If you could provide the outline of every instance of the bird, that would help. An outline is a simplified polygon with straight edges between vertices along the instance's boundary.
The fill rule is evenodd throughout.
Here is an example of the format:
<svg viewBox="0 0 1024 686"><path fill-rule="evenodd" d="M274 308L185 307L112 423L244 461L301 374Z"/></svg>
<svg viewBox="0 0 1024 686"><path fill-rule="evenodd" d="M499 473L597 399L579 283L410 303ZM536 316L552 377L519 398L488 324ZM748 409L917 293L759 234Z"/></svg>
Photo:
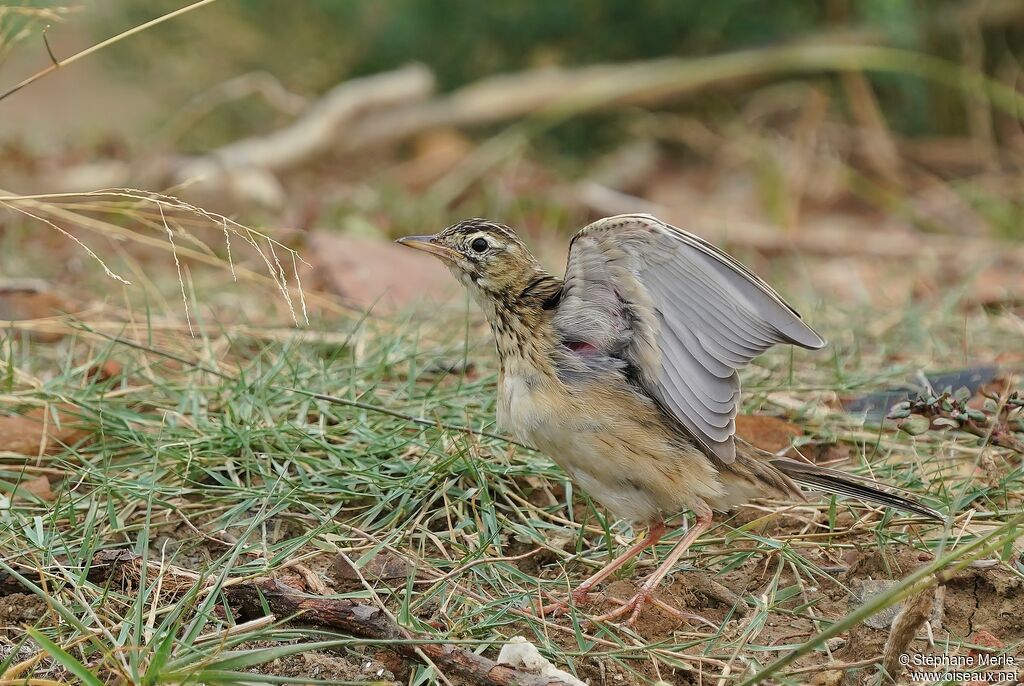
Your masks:
<svg viewBox="0 0 1024 686"><path fill-rule="evenodd" d="M580 487L615 517L646 527L648 534L579 585L567 598L540 607L542 616L591 602L591 592L630 560L658 542L675 516L691 511L695 521L631 598L594 621L624 620L632 626L648 603L671 609L653 597L656 589L691 545L712 526L714 512L726 512L755 498L807 499L801 487L857 498L943 522L944 516L902 489L884 488L875 480L756 450L735 436L740 394L739 371L754 358L778 343L816 350L827 344L772 287L735 259L702 238L646 214L623 214L594 221L572 237L563 278L547 272L511 227L483 218L465 219L433 235L406 236L396 242L439 258L477 302L493 332L499 361L496 414L499 426L523 443L544 452Z"/></svg>

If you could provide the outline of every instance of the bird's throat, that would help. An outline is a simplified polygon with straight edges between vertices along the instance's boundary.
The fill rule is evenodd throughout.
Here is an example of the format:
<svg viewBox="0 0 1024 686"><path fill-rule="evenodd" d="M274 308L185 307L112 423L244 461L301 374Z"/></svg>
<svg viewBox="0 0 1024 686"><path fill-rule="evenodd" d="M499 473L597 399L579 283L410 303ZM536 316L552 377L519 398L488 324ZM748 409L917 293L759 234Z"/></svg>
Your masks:
<svg viewBox="0 0 1024 686"><path fill-rule="evenodd" d="M540 272L533 275L521 288L510 289L498 297L492 299L484 310L491 325L503 371L528 370L539 372L552 371L551 352L556 340L551 322L553 303L557 301L562 289L562 280L549 274Z"/></svg>

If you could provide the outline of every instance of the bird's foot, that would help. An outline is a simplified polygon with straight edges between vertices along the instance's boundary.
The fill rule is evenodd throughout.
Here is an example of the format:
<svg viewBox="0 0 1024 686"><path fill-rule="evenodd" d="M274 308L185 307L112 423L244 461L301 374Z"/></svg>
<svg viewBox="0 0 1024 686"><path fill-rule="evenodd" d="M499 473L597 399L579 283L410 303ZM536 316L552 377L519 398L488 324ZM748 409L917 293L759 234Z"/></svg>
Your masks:
<svg viewBox="0 0 1024 686"><path fill-rule="evenodd" d="M632 626L638 618L645 604L655 601L652 592L642 587L632 598L627 601L623 601L616 598L612 598L615 602L619 603L619 607L611 611L593 618L594 622L606 622L614 620L628 614L629 616L625 623L628 626Z"/></svg>
<svg viewBox="0 0 1024 686"><path fill-rule="evenodd" d="M557 616L568 612L571 607L576 606L589 604L592 599L589 593L589 589L581 588L574 589L570 594L570 598L565 600L560 599L550 594L545 594L551 602L547 604L542 604L537 612L538 616L543 617L548 615Z"/></svg>
<svg viewBox="0 0 1024 686"><path fill-rule="evenodd" d="M609 612L593 618L593 622L606 622L615 620L628 614L625 625L632 627L639 617L645 605L650 604L658 608L664 612L680 620L688 620L702 623L717 630L719 627L700 615L680 610L654 597L651 590L642 587L633 597L626 601L616 598L610 599L620 604L619 607Z"/></svg>

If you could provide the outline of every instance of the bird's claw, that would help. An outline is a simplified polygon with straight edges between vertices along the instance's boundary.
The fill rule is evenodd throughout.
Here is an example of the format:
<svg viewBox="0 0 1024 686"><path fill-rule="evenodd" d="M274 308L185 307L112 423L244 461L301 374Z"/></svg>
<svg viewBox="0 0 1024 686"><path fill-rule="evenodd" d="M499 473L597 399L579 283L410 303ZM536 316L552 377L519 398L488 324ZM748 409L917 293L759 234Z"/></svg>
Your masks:
<svg viewBox="0 0 1024 686"><path fill-rule="evenodd" d="M551 602L547 604L542 604L537 612L538 616L543 617L548 615L557 616L568 612L571 607L589 604L592 599L589 593L589 589L584 589L580 588L572 591L570 594L570 599L562 600L550 594L545 594Z"/></svg>
<svg viewBox="0 0 1024 686"><path fill-rule="evenodd" d="M653 600L651 593L645 589L641 589L629 601L622 601L618 599L612 599L616 602L620 603L619 607L611 611L593 618L593 622L607 622L620 618L628 613L629 617L624 624L631 626L635 623L641 612L644 605Z"/></svg>
<svg viewBox="0 0 1024 686"><path fill-rule="evenodd" d="M623 601L617 598L611 600L620 603L619 607L609 612L593 618L593 622L608 622L620 618L628 613L630 617L623 623L630 627L634 626L645 605L650 604L655 606L670 615L680 620L689 620L699 622L717 630L719 627L707 619L699 615L680 610L654 597L651 590L643 588L627 601Z"/></svg>

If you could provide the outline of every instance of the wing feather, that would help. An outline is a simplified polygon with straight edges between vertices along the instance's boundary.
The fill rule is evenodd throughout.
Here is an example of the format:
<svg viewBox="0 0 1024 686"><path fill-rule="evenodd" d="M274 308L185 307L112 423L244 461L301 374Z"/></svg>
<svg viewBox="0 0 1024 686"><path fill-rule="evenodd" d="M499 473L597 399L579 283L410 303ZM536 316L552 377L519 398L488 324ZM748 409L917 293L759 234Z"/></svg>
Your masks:
<svg viewBox="0 0 1024 686"><path fill-rule="evenodd" d="M812 349L822 348L824 340L767 284L734 259L701 238L646 215L621 215L597 221L581 230L572 241L565 277L564 295L552 321L563 338L588 342L604 354L619 357L638 372L639 383L708 453L727 463L735 459L734 434L740 387L737 371L776 343L789 343Z"/></svg>

